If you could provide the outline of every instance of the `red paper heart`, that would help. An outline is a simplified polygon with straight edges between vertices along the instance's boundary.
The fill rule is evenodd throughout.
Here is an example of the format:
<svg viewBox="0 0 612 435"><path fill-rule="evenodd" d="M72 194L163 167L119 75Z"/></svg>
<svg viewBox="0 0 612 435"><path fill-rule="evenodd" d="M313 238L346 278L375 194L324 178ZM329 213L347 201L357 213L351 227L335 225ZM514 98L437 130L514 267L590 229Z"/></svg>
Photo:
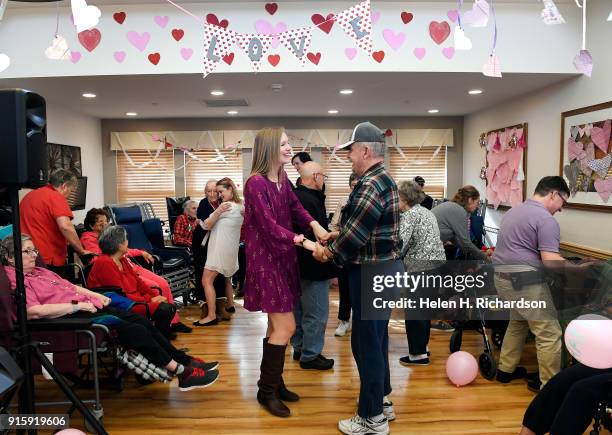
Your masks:
<svg viewBox="0 0 612 435"><path fill-rule="evenodd" d="M266 3L265 8L265 9L270 15L274 15L278 8L278 4L276 3Z"/></svg>
<svg viewBox="0 0 612 435"><path fill-rule="evenodd" d="M229 65L230 65L233 63L234 57L234 52L227 54L226 55L222 57L222 60Z"/></svg>
<svg viewBox="0 0 612 435"><path fill-rule="evenodd" d="M126 13L124 12L117 12L113 14L113 17L116 22L122 25L126 18Z"/></svg>
<svg viewBox="0 0 612 435"><path fill-rule="evenodd" d="M160 59L160 54L156 52L157 53L152 53L148 55L148 59L152 64L156 65L159 63Z"/></svg>
<svg viewBox="0 0 612 435"><path fill-rule="evenodd" d="M269 55L268 57L268 61L272 66L276 67L280 61L281 58L280 55L276 54L272 55Z"/></svg>
<svg viewBox="0 0 612 435"><path fill-rule="evenodd" d="M404 24L407 24L413 20L413 14L409 12L404 12L406 11L402 12L401 13L401 18Z"/></svg>
<svg viewBox="0 0 612 435"><path fill-rule="evenodd" d="M94 28L95 29L86 30L78 33L78 38L81 44L90 52L91 52L97 47L101 40L101 34L98 29Z"/></svg>
<svg viewBox="0 0 612 435"><path fill-rule="evenodd" d="M312 21L319 29L328 34L329 34L331 30L334 23L333 19L334 15L333 13L329 13L326 18L319 14L315 14L310 17Z"/></svg>
<svg viewBox="0 0 612 435"><path fill-rule="evenodd" d="M319 52L315 53L309 52L307 55L307 57L313 64L318 65L321 58L321 53Z"/></svg>
<svg viewBox="0 0 612 435"><path fill-rule="evenodd" d="M449 24L445 21L440 22L432 21L429 26L429 31L430 35L434 42L435 42L439 45L443 43L447 39L450 34L451 30Z"/></svg>
<svg viewBox="0 0 612 435"><path fill-rule="evenodd" d="M184 30L180 29L173 29L171 32L171 33L173 37L177 42L181 40L183 38L184 34Z"/></svg>
<svg viewBox="0 0 612 435"><path fill-rule="evenodd" d="M372 53L372 55L373 59L379 63L381 63L383 60L385 56L385 52L381 50L382 51L377 51Z"/></svg>
<svg viewBox="0 0 612 435"><path fill-rule="evenodd" d="M385 137L390 137L394 134L393 133L391 129L387 129L384 134Z"/></svg>
<svg viewBox="0 0 612 435"><path fill-rule="evenodd" d="M227 28L230 22L226 19L219 21L217 16L213 13L209 13L206 17L207 23L218 26L223 28Z"/></svg>

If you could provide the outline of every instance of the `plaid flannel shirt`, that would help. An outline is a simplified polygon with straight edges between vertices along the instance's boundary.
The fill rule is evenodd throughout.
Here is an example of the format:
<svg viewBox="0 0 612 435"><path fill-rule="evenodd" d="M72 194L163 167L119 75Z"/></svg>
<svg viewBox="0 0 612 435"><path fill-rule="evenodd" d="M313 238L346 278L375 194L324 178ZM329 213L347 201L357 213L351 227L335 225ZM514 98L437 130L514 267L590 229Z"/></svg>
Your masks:
<svg viewBox="0 0 612 435"><path fill-rule="evenodd" d="M192 236L194 231L196 227L196 223L197 219L189 216L185 214L181 214L183 215L178 216L175 222L173 238L174 244L182 246L186 246L191 247L192 243Z"/></svg>
<svg viewBox="0 0 612 435"><path fill-rule="evenodd" d="M374 165L364 173L354 188L342 213L341 231L339 237L328 247L334 256L334 261L341 264L355 264L376 263L382 261L388 261L400 258L399 235L400 223L399 197L397 185L385 169L381 162Z"/></svg>

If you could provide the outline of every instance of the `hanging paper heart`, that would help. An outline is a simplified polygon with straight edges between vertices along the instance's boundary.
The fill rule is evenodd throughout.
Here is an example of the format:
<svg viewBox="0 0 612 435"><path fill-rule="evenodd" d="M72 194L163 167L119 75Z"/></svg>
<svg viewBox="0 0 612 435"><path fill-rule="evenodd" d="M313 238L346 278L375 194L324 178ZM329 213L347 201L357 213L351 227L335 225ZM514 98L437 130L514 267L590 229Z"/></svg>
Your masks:
<svg viewBox="0 0 612 435"><path fill-rule="evenodd" d="M456 23L459 15L459 12L456 10L449 10L447 13L448 18L454 23L455 21Z"/></svg>
<svg viewBox="0 0 612 435"><path fill-rule="evenodd" d="M85 0L71 0L71 7L73 19L78 33L85 31L94 27L98 24L101 13L100 9L95 6L88 6Z"/></svg>
<svg viewBox="0 0 612 435"><path fill-rule="evenodd" d="M495 77L499 78L502 77L501 69L500 64L498 57L494 54L489 56L487 61L483 67L483 75L490 77Z"/></svg>
<svg viewBox="0 0 612 435"><path fill-rule="evenodd" d="M521 148L525 148L527 145L524 136L524 128L521 127L516 130L516 135L518 139L517 145Z"/></svg>
<svg viewBox="0 0 612 435"><path fill-rule="evenodd" d="M574 160L583 160L586 156L586 152L584 149L584 144L581 142L576 142L571 136L568 140L568 161L572 162Z"/></svg>
<svg viewBox="0 0 612 435"><path fill-rule="evenodd" d="M493 146L493 150L498 151L500 151L502 147L501 145L500 136L499 138L499 133L496 133L495 137L496 137L495 143Z"/></svg>
<svg viewBox="0 0 612 435"><path fill-rule="evenodd" d="M457 50L472 50L472 42L465 34L462 28L456 25L454 32L454 48Z"/></svg>
<svg viewBox="0 0 612 435"><path fill-rule="evenodd" d="M440 45L447 39L450 34L450 28L449 24L445 21L440 22L432 21L429 25L429 34L432 39L436 44Z"/></svg>
<svg viewBox="0 0 612 435"><path fill-rule="evenodd" d="M508 141L509 137L507 128L503 130L501 130L498 134L501 150L504 150L508 148Z"/></svg>
<svg viewBox="0 0 612 435"><path fill-rule="evenodd" d="M413 20L414 16L413 14L409 12L403 11L402 13L401 11L400 17L403 23L406 24L410 23Z"/></svg>
<svg viewBox="0 0 612 435"><path fill-rule="evenodd" d="M144 51L150 40L150 35L147 31L140 34L134 31L129 31L127 34L127 38L130 43L140 51Z"/></svg>
<svg viewBox="0 0 612 435"><path fill-rule="evenodd" d="M313 14L311 17L311 21L322 31L329 34L332 29L334 22L334 15L335 14L331 13L324 17L320 14Z"/></svg>
<svg viewBox="0 0 612 435"><path fill-rule="evenodd" d="M585 136L590 136L591 132L592 124L587 124L583 126L585 127L578 127L578 130L580 137Z"/></svg>
<svg viewBox="0 0 612 435"><path fill-rule="evenodd" d="M605 203L608 203L610 197L612 193L612 178L609 178L605 180L595 180L594 185L595 189Z"/></svg>
<svg viewBox="0 0 612 435"><path fill-rule="evenodd" d="M212 13L208 13L210 14L207 14L206 19L207 23L213 25L224 28L225 30L229 25L229 21L226 19L222 19L220 22L216 15Z"/></svg>
<svg viewBox="0 0 612 435"><path fill-rule="evenodd" d="M278 4L276 3L266 3L265 5L265 9L270 15L274 15L278 9Z"/></svg>
<svg viewBox="0 0 612 435"><path fill-rule="evenodd" d="M126 13L124 12L117 12L113 14L113 19L119 24L123 24L126 18Z"/></svg>
<svg viewBox="0 0 612 435"><path fill-rule="evenodd" d="M581 159L579 160L580 162L582 172L589 177L592 175L593 170L589 167L588 162L595 159L594 144L590 143L586 145L585 151L586 155Z"/></svg>
<svg viewBox="0 0 612 435"><path fill-rule="evenodd" d="M490 7L486 0L475 0L472 9L463 14L462 18L462 22L473 27L486 27L489 18L490 12Z"/></svg>
<svg viewBox="0 0 612 435"><path fill-rule="evenodd" d="M83 31L78 34L78 39L82 46L86 48L90 53L97 47L101 40L101 34L99 30L94 28L95 29L87 30Z"/></svg>
<svg viewBox="0 0 612 435"><path fill-rule="evenodd" d="M579 139L578 138L579 131L577 126L572 126L570 129L570 136L575 139Z"/></svg>
<svg viewBox="0 0 612 435"><path fill-rule="evenodd" d="M578 190L578 185L577 180L580 173L580 165L578 161L576 161L571 164L564 166L564 173L568 181L569 186L571 195L574 196Z"/></svg>
<svg viewBox="0 0 612 435"><path fill-rule="evenodd" d="M603 159L597 159L589 160L587 164L591 169L595 171L602 180L606 178L609 169L612 162L612 154L607 154Z"/></svg>
<svg viewBox="0 0 612 435"><path fill-rule="evenodd" d="M493 148L497 140L497 133L493 132L487 136L487 147L489 151L493 150Z"/></svg>
<svg viewBox="0 0 612 435"><path fill-rule="evenodd" d="M543 0L544 7L541 12L541 16L545 24L550 25L562 24L566 22L558 10L553 0Z"/></svg>
<svg viewBox="0 0 612 435"><path fill-rule="evenodd" d="M6 70L10 65L10 60L9 56L3 53L0 53L0 73Z"/></svg>
<svg viewBox="0 0 612 435"><path fill-rule="evenodd" d="M56 35L53 40L52 45L47 48L45 52L46 57L53 60L70 60L71 57L67 42L64 37L60 35Z"/></svg>
<svg viewBox="0 0 612 435"><path fill-rule="evenodd" d="M577 71L583 74L588 77L591 77L592 73L593 65L592 56L588 50L580 50L579 54L574 57L573 63Z"/></svg>
<svg viewBox="0 0 612 435"><path fill-rule="evenodd" d="M403 32L399 32L396 34L393 30L389 29L384 29L383 33L383 37L387 43L393 50L397 51L401 47L405 40L405 35Z"/></svg>
<svg viewBox="0 0 612 435"><path fill-rule="evenodd" d="M608 151L612 129L612 120L609 119L604 122L603 128L597 127L592 127L591 132L591 139L594 144L605 153L609 152Z"/></svg>

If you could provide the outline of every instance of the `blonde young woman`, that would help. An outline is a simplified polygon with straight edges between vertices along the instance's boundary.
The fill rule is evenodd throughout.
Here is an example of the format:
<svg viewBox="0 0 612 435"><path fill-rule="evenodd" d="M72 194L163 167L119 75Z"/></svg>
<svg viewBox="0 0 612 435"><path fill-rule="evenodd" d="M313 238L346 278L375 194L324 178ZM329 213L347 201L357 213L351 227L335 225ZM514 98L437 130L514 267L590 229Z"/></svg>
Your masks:
<svg viewBox="0 0 612 435"><path fill-rule="evenodd" d="M239 269L238 252L240 240L240 232L243 221L244 208L236 187L233 181L226 177L216 182L216 190L222 203L203 223L204 227L208 232L204 239L203 244L208 243L207 257L202 280L208 309L208 315L193 324L197 326L210 326L218 323L217 317L216 294L214 286L214 281L218 274L222 274L225 278L225 290L227 301L221 300L218 309L220 315L226 310L230 312L235 312L231 278Z"/></svg>
<svg viewBox="0 0 612 435"><path fill-rule="evenodd" d="M282 378L286 347L296 328L293 308L300 295L299 274L295 244L314 251L315 243L294 232L294 226L304 231L311 227L318 240L328 240L329 233L306 212L295 195L283 167L291 161L292 151L287 135L282 128L266 128L259 131L255 139L251 174L245 185L244 193L245 207L245 232L246 270L244 306L250 311L262 311L268 314L268 324L266 336L263 341L263 350L257 399L271 414L281 417L289 417L290 411L283 401L297 401L300 397L286 388Z"/></svg>

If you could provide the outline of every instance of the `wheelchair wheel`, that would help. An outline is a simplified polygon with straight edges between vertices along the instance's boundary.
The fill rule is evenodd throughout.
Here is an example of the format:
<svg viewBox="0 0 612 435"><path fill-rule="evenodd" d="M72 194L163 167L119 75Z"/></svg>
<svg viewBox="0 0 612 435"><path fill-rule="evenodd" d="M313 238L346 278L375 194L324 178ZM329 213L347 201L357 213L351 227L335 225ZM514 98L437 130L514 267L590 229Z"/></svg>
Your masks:
<svg viewBox="0 0 612 435"><path fill-rule="evenodd" d="M456 329L452 334L450 339L450 343L449 347L450 353L458 352L461 348L462 340L462 330L460 329Z"/></svg>
<svg viewBox="0 0 612 435"><path fill-rule="evenodd" d="M494 328L492 332L492 340L495 346L499 349L501 349L505 332L505 330L497 328Z"/></svg>
<svg viewBox="0 0 612 435"><path fill-rule="evenodd" d="M483 352L479 357L478 363L480 371L482 375L485 379L490 380L494 379L497 371L496 364L492 354L487 352Z"/></svg>
<svg viewBox="0 0 612 435"><path fill-rule="evenodd" d="M136 373L135 374L135 378L139 385L145 386L153 383L156 382L154 379L146 379L142 376Z"/></svg>

